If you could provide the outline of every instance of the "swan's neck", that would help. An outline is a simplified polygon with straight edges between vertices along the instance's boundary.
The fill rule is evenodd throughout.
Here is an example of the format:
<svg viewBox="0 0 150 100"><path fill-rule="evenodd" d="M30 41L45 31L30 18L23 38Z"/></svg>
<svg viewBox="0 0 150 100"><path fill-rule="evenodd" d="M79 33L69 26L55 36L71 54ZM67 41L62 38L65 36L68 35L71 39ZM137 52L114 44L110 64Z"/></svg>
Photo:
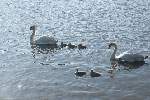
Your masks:
<svg viewBox="0 0 150 100"><path fill-rule="evenodd" d="M34 44L34 42L35 30L33 30L33 32L30 38L30 44Z"/></svg>
<svg viewBox="0 0 150 100"><path fill-rule="evenodd" d="M116 50L117 52L117 47L118 46L114 45L114 51L112 55L111 56L111 60L115 60Z"/></svg>

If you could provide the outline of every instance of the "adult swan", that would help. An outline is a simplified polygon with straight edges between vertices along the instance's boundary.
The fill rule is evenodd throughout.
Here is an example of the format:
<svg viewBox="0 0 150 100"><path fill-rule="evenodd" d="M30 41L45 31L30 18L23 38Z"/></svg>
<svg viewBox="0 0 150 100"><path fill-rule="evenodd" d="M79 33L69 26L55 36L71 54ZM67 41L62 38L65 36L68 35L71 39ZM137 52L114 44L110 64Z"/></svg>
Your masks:
<svg viewBox="0 0 150 100"><path fill-rule="evenodd" d="M59 42L52 37L53 36L45 36L38 38L40 39L34 40L35 32L35 26L31 26L30 29L31 30L33 30L33 32L30 38L30 44L35 45L56 45L56 43Z"/></svg>
<svg viewBox="0 0 150 100"><path fill-rule="evenodd" d="M149 57L147 56L140 55L136 53L130 52L127 51L123 53L118 56L115 56L117 49L117 45L114 43L110 43L109 45L109 49L113 46L114 47L114 51L112 55L111 56L110 60L114 60L126 62L144 62L144 58L145 59Z"/></svg>

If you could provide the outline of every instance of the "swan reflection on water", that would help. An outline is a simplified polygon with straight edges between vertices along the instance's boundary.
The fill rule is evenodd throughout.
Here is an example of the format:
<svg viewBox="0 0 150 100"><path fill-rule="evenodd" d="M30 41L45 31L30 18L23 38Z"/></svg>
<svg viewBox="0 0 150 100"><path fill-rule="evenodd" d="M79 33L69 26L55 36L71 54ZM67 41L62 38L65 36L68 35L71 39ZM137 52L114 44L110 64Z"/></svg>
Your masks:
<svg viewBox="0 0 150 100"><path fill-rule="evenodd" d="M132 69L137 69L145 65L147 65L149 64L144 61L138 62L123 62L119 61L121 62L118 61L110 60L111 66L109 70L108 69L108 73L109 73L111 78L114 78L115 77L115 73L113 73L117 70L125 70L130 72Z"/></svg>
<svg viewBox="0 0 150 100"><path fill-rule="evenodd" d="M120 66L124 67L124 70L128 69L126 68L131 69L135 69L139 68L145 64L148 64L144 62L146 61L137 62L139 61L135 62L126 62L116 61L112 61L111 59L110 63L111 61L112 69L116 70L115 69L118 67L116 66Z"/></svg>
<svg viewBox="0 0 150 100"><path fill-rule="evenodd" d="M59 49L57 45L31 45L32 50L33 48L32 53L32 54L35 59L35 55L38 54L53 54L55 50Z"/></svg>
<svg viewBox="0 0 150 100"><path fill-rule="evenodd" d="M118 64L123 66L124 67L128 67L130 69L135 69L139 68L145 64L148 64L144 62L146 61L142 61L138 62L139 61L135 62L118 62Z"/></svg>

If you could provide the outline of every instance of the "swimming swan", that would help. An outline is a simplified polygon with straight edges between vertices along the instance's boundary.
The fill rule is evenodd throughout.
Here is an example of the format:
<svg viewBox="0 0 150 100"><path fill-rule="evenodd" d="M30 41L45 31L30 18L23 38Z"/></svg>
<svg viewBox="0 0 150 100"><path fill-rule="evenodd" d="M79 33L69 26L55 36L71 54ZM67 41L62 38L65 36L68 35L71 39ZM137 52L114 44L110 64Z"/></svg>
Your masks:
<svg viewBox="0 0 150 100"><path fill-rule="evenodd" d="M127 51L123 53L118 56L115 57L115 56L117 49L117 45L114 43L110 43L109 46L109 50L113 45L114 47L114 51L112 55L111 56L110 60L124 61L129 62L138 62L136 61L140 62L138 61L144 62L144 58L145 59L149 57L147 56L140 55L136 53L130 52Z"/></svg>
<svg viewBox="0 0 150 100"><path fill-rule="evenodd" d="M92 68L91 71L90 76L93 77L100 77L102 75L98 72L94 72Z"/></svg>
<svg viewBox="0 0 150 100"><path fill-rule="evenodd" d="M77 68L75 74L75 75L80 76L86 75L86 72L82 71L79 71Z"/></svg>
<svg viewBox="0 0 150 100"><path fill-rule="evenodd" d="M34 40L35 32L35 26L31 26L30 29L31 30L33 30L33 32L30 38L30 44L37 45L43 44L56 45L56 44L58 41L53 38L55 37L49 36L45 36L38 38L40 39Z"/></svg>

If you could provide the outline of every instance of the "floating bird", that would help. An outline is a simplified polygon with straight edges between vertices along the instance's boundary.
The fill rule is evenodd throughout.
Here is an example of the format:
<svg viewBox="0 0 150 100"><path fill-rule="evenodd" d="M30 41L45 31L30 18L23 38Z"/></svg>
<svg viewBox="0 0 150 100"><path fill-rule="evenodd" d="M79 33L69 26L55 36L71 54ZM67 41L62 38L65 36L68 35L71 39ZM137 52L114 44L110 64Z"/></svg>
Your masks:
<svg viewBox="0 0 150 100"><path fill-rule="evenodd" d="M78 47L80 49L86 49L88 47L81 45L83 44L79 44Z"/></svg>
<svg viewBox="0 0 150 100"><path fill-rule="evenodd" d="M68 44L68 48L75 49L73 48L77 48L78 47L70 43Z"/></svg>
<svg viewBox="0 0 150 100"><path fill-rule="evenodd" d="M90 75L92 77L100 77L102 75L98 72L94 72L92 68Z"/></svg>
<svg viewBox="0 0 150 100"><path fill-rule="evenodd" d="M56 44L58 41L53 38L55 37L49 36L45 36L38 38L40 39L34 40L35 32L35 26L31 26L30 29L31 30L33 30L33 32L30 38L30 44L35 45L39 45L43 44L41 45L45 44L52 45L56 45Z"/></svg>
<svg viewBox="0 0 150 100"><path fill-rule="evenodd" d="M127 62L144 62L144 59L148 58L148 56L144 56L133 52L129 52L127 51L123 53L118 56L114 56L116 55L117 47L118 46L114 43L110 43L109 45L109 49L113 46L114 47L114 51L111 56L110 60L113 60Z"/></svg>
<svg viewBox="0 0 150 100"><path fill-rule="evenodd" d="M60 47L61 45L61 49L62 48L67 46L67 44L64 44L62 41Z"/></svg>
<svg viewBox="0 0 150 100"><path fill-rule="evenodd" d="M86 72L82 71L79 71L77 68L75 74L75 75L80 76L86 75Z"/></svg>

